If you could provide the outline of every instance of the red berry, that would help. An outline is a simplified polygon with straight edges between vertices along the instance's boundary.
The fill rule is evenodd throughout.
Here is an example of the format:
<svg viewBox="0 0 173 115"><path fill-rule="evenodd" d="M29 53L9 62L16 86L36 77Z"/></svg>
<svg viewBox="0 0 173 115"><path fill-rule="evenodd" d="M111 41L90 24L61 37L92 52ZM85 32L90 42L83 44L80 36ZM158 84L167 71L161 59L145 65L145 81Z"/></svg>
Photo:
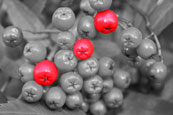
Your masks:
<svg viewBox="0 0 173 115"><path fill-rule="evenodd" d="M73 47L73 52L75 55L77 57L82 60L83 60L87 59L91 57L94 51L94 47L91 41L85 38L82 39L78 40L77 40Z"/></svg>
<svg viewBox="0 0 173 115"><path fill-rule="evenodd" d="M116 30L116 29L118 25L118 20L117 16L113 11L109 10L105 10L105 11L98 12L95 17L94 20L94 24L96 29L100 32L106 34L110 33Z"/></svg>
<svg viewBox="0 0 173 115"><path fill-rule="evenodd" d="M44 60L38 63L37 64L34 69L33 73L35 81L39 84L44 85L50 85L57 79L58 75L58 70L55 64L52 62L48 60Z"/></svg>

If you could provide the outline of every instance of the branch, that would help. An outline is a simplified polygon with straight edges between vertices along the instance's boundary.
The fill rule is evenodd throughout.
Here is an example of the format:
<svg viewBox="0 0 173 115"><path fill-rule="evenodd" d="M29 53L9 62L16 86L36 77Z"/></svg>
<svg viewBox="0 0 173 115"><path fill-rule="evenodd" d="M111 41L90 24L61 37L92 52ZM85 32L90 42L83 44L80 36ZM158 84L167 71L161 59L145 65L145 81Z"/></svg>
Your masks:
<svg viewBox="0 0 173 115"><path fill-rule="evenodd" d="M158 56L160 57L160 61L163 62L163 57L161 49L161 46L157 36L152 30L151 28L151 24L147 15L148 14L145 14L142 10L138 8L127 0L126 1L129 5L131 7L136 11L143 17L146 24L146 28L149 33L149 36L146 37L146 39L151 38L153 35L154 39L154 40L156 44L158 51Z"/></svg>

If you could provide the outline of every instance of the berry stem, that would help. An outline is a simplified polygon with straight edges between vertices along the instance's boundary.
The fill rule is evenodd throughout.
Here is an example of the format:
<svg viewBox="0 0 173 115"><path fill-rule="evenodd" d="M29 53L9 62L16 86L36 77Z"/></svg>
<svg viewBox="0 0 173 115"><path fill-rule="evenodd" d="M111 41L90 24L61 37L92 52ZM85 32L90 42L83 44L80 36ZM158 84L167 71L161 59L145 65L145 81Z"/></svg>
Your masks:
<svg viewBox="0 0 173 115"><path fill-rule="evenodd" d="M123 23L119 22L118 24L123 30L127 29L127 25L126 27Z"/></svg>
<svg viewBox="0 0 173 115"><path fill-rule="evenodd" d="M48 60L52 61L54 57L55 54L59 48L58 45L55 45L52 49L48 56L47 57Z"/></svg>
<svg viewBox="0 0 173 115"><path fill-rule="evenodd" d="M20 100L22 98L22 94L21 92L17 99Z"/></svg>
<svg viewBox="0 0 173 115"><path fill-rule="evenodd" d="M156 44L158 51L158 55L160 58L160 60L163 64L163 57L161 49L161 46L157 36L153 31L151 28L151 24L148 17L146 13L145 13L140 9L138 8L127 0L126 1L129 5L131 7L140 14L143 18L146 24L146 28L149 34L150 35L146 37L146 39L149 38L151 38L152 35L154 38L154 40Z"/></svg>
<svg viewBox="0 0 173 115"><path fill-rule="evenodd" d="M147 15L146 16L146 12L145 14L142 10L138 8L127 0L126 1L129 5L129 6L139 13L143 18L146 24L146 28L149 34L153 33L152 32L151 25Z"/></svg>
<svg viewBox="0 0 173 115"><path fill-rule="evenodd" d="M23 31L32 33L33 34L48 34L55 33L59 33L60 31L56 29L46 29L44 30L39 31L35 32L34 32L30 30L23 30Z"/></svg>
<svg viewBox="0 0 173 115"><path fill-rule="evenodd" d="M118 15L117 15L119 22L120 23L118 23L121 28L122 26L122 29L127 29L127 28L132 26L133 24L129 21L123 18ZM125 27L125 25L126 25L126 26Z"/></svg>
<svg viewBox="0 0 173 115"><path fill-rule="evenodd" d="M11 80L11 77L8 77L8 78L3 85L0 90L2 93L4 92L8 85Z"/></svg>
<svg viewBox="0 0 173 115"><path fill-rule="evenodd" d="M164 61L161 49L161 46L157 36L155 33L152 33L152 34L154 38L154 40L156 44L158 51L158 55L160 58L160 60L163 64L163 59Z"/></svg>

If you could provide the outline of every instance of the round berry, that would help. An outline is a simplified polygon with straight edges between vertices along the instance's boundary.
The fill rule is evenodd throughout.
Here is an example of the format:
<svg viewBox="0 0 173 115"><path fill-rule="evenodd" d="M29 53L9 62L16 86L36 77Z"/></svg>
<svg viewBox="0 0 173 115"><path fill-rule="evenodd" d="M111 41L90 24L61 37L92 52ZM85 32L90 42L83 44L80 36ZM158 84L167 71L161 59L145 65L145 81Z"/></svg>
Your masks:
<svg viewBox="0 0 173 115"><path fill-rule="evenodd" d="M122 89L127 88L128 88L131 82L131 77L129 72L123 70L117 69L119 70L116 70L113 76L114 83L117 87Z"/></svg>
<svg viewBox="0 0 173 115"><path fill-rule="evenodd" d="M157 50L156 45L152 40L148 39L143 39L141 43L137 49L137 52L140 57L146 59L150 58L152 56L157 53Z"/></svg>
<svg viewBox="0 0 173 115"><path fill-rule="evenodd" d="M157 62L155 63L151 66L150 73L151 79L153 79L155 81L160 81L158 82L163 81L164 81L167 75L167 69L166 65L161 62Z"/></svg>
<svg viewBox="0 0 173 115"><path fill-rule="evenodd" d="M96 102L91 104L89 109L92 114L93 115L106 115L107 109L105 105L102 101L98 101Z"/></svg>
<svg viewBox="0 0 173 115"><path fill-rule="evenodd" d="M72 49L74 44L76 40L76 39L72 32L68 31L64 31L66 32L60 32L55 39L55 41L60 48L63 49Z"/></svg>
<svg viewBox="0 0 173 115"><path fill-rule="evenodd" d="M91 7L89 1L90 0L81 0L80 5L80 7L81 11L82 11L87 14L91 15L95 15L93 14L97 11Z"/></svg>
<svg viewBox="0 0 173 115"><path fill-rule="evenodd" d="M110 8L112 4L112 0L89 0L89 2L92 8L93 8L98 11L108 10Z"/></svg>
<svg viewBox="0 0 173 115"><path fill-rule="evenodd" d="M10 27L5 28L4 33L3 31L2 39L5 45L9 47L12 47L13 48L18 46L24 42L22 30L17 27L13 26L8 26Z"/></svg>
<svg viewBox="0 0 173 115"><path fill-rule="evenodd" d="M30 42L26 44L24 48L24 52L23 53L25 57L26 58L33 63L36 63L45 59L47 55L47 50L45 46L39 43L34 42Z"/></svg>
<svg viewBox="0 0 173 115"><path fill-rule="evenodd" d="M73 48L73 52L75 55L77 57L82 60L83 60L87 59L91 57L94 51L94 47L91 41L87 39L83 38L84 39L77 40L74 45Z"/></svg>
<svg viewBox="0 0 173 115"><path fill-rule="evenodd" d="M121 37L121 41L122 45L128 48L137 48L140 44L142 40L142 33L138 29L134 27L132 27L125 29L122 33Z"/></svg>
<svg viewBox="0 0 173 115"><path fill-rule="evenodd" d="M124 46L122 46L121 49L122 52L126 57L131 58L132 58L132 59L137 57L138 55L136 49L137 48L128 48Z"/></svg>
<svg viewBox="0 0 173 115"><path fill-rule="evenodd" d="M60 30L64 31L68 30L74 25L75 21L75 15L73 11L71 11L73 10L67 7L61 7L56 10L55 11L53 14L52 18L52 22L55 27Z"/></svg>
<svg viewBox="0 0 173 115"><path fill-rule="evenodd" d="M66 99L66 95L62 89L60 87L56 86L57 87L52 87L46 92L45 97L45 101L47 105L50 109L58 109L62 107L63 107L64 103L65 105Z"/></svg>
<svg viewBox="0 0 173 115"><path fill-rule="evenodd" d="M66 101L66 106L71 109L75 109L81 107L81 106L83 102L83 98L80 92L78 92L67 96Z"/></svg>
<svg viewBox="0 0 173 115"><path fill-rule="evenodd" d="M57 52L54 57L54 62L59 70L59 71L66 72L71 71L75 69L77 65L77 58L76 58L71 50L61 50Z"/></svg>
<svg viewBox="0 0 173 115"><path fill-rule="evenodd" d="M117 16L113 11L109 10L105 10L105 11L98 12L95 17L94 20L94 24L96 29L100 32L106 34L110 33L116 30L116 29L118 25L118 20Z"/></svg>
<svg viewBox="0 0 173 115"><path fill-rule="evenodd" d="M99 64L96 58L92 57L86 60L84 60L78 63L78 67L77 68L80 75L84 78L88 78L95 75L98 71L99 67Z"/></svg>
<svg viewBox="0 0 173 115"><path fill-rule="evenodd" d="M84 86L83 87L85 92L89 93L90 94L96 94L101 92L103 88L103 81L101 77L97 75L95 76L94 76L84 81Z"/></svg>
<svg viewBox="0 0 173 115"><path fill-rule="evenodd" d="M77 30L79 34L81 37L91 39L95 37L96 35L96 30L94 25L94 21L93 17L89 16L84 16L80 18L77 26Z"/></svg>
<svg viewBox="0 0 173 115"><path fill-rule="evenodd" d="M114 69L115 65L115 62L109 57L103 57L99 59L99 69L98 74L103 78L108 78L112 76L113 74Z"/></svg>
<svg viewBox="0 0 173 115"><path fill-rule="evenodd" d="M19 67L19 76L21 77L21 81L24 82L30 81L34 79L33 74L34 66L28 63L25 63Z"/></svg>
<svg viewBox="0 0 173 115"><path fill-rule="evenodd" d="M111 79L107 79L103 81L103 87L102 92L105 93L109 92L114 86L113 79L109 78Z"/></svg>
<svg viewBox="0 0 173 115"><path fill-rule="evenodd" d="M22 91L22 96L24 99L25 100L28 102L35 102L40 100L43 94L43 87L35 82L36 81L30 81L26 82L23 86Z"/></svg>
<svg viewBox="0 0 173 115"><path fill-rule="evenodd" d="M122 91L116 88L113 88L110 92L106 93L103 97L103 99L107 107L112 108L116 108L120 107L123 103L123 96Z"/></svg>
<svg viewBox="0 0 173 115"><path fill-rule="evenodd" d="M69 73L64 73L60 78L60 84L62 88L66 93L71 94L81 90L83 85L83 80L79 74L72 72L67 72Z"/></svg>
<svg viewBox="0 0 173 115"><path fill-rule="evenodd" d="M55 64L52 62L48 60L44 60L38 63L37 64L34 69L33 73L35 81L39 84L44 85L50 85L57 79L58 75L58 70Z"/></svg>

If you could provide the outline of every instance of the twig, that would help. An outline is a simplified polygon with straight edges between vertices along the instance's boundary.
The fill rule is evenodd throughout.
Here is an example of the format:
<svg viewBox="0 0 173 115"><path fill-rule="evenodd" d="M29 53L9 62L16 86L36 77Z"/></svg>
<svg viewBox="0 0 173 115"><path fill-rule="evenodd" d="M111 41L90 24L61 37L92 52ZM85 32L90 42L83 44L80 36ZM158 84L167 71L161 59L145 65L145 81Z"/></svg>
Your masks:
<svg viewBox="0 0 173 115"><path fill-rule="evenodd" d="M123 22L129 27L133 26L133 24L129 21L119 16L118 15L119 22Z"/></svg>
<svg viewBox="0 0 173 115"><path fill-rule="evenodd" d="M158 51L158 56L159 56L162 63L163 63L163 59L164 61L161 49L161 46L157 36L155 33L152 33L157 47Z"/></svg>
<svg viewBox="0 0 173 115"><path fill-rule="evenodd" d="M58 33L61 31L57 30L51 29L47 29L45 30L34 32L30 30L24 30L22 31L28 32L34 34L45 34Z"/></svg>
<svg viewBox="0 0 173 115"><path fill-rule="evenodd" d="M54 57L54 56L56 53L59 47L57 46L59 45L55 45L47 57L48 60L52 61Z"/></svg>
<svg viewBox="0 0 173 115"><path fill-rule="evenodd" d="M125 30L126 29L128 28L125 26L120 22L118 24L121 28Z"/></svg>
<svg viewBox="0 0 173 115"><path fill-rule="evenodd" d="M144 18L146 24L146 28L149 33L149 36L145 37L147 38L145 39L150 38L153 36L154 38L154 40L156 44L158 51L158 55L160 58L160 60L163 64L163 57L161 49L161 47L160 43L156 34L152 31L150 22L147 15L140 9L135 6L127 0L125 1L135 10Z"/></svg>
<svg viewBox="0 0 173 115"><path fill-rule="evenodd" d="M22 96L22 94L21 92L17 99L20 100L21 100Z"/></svg>

